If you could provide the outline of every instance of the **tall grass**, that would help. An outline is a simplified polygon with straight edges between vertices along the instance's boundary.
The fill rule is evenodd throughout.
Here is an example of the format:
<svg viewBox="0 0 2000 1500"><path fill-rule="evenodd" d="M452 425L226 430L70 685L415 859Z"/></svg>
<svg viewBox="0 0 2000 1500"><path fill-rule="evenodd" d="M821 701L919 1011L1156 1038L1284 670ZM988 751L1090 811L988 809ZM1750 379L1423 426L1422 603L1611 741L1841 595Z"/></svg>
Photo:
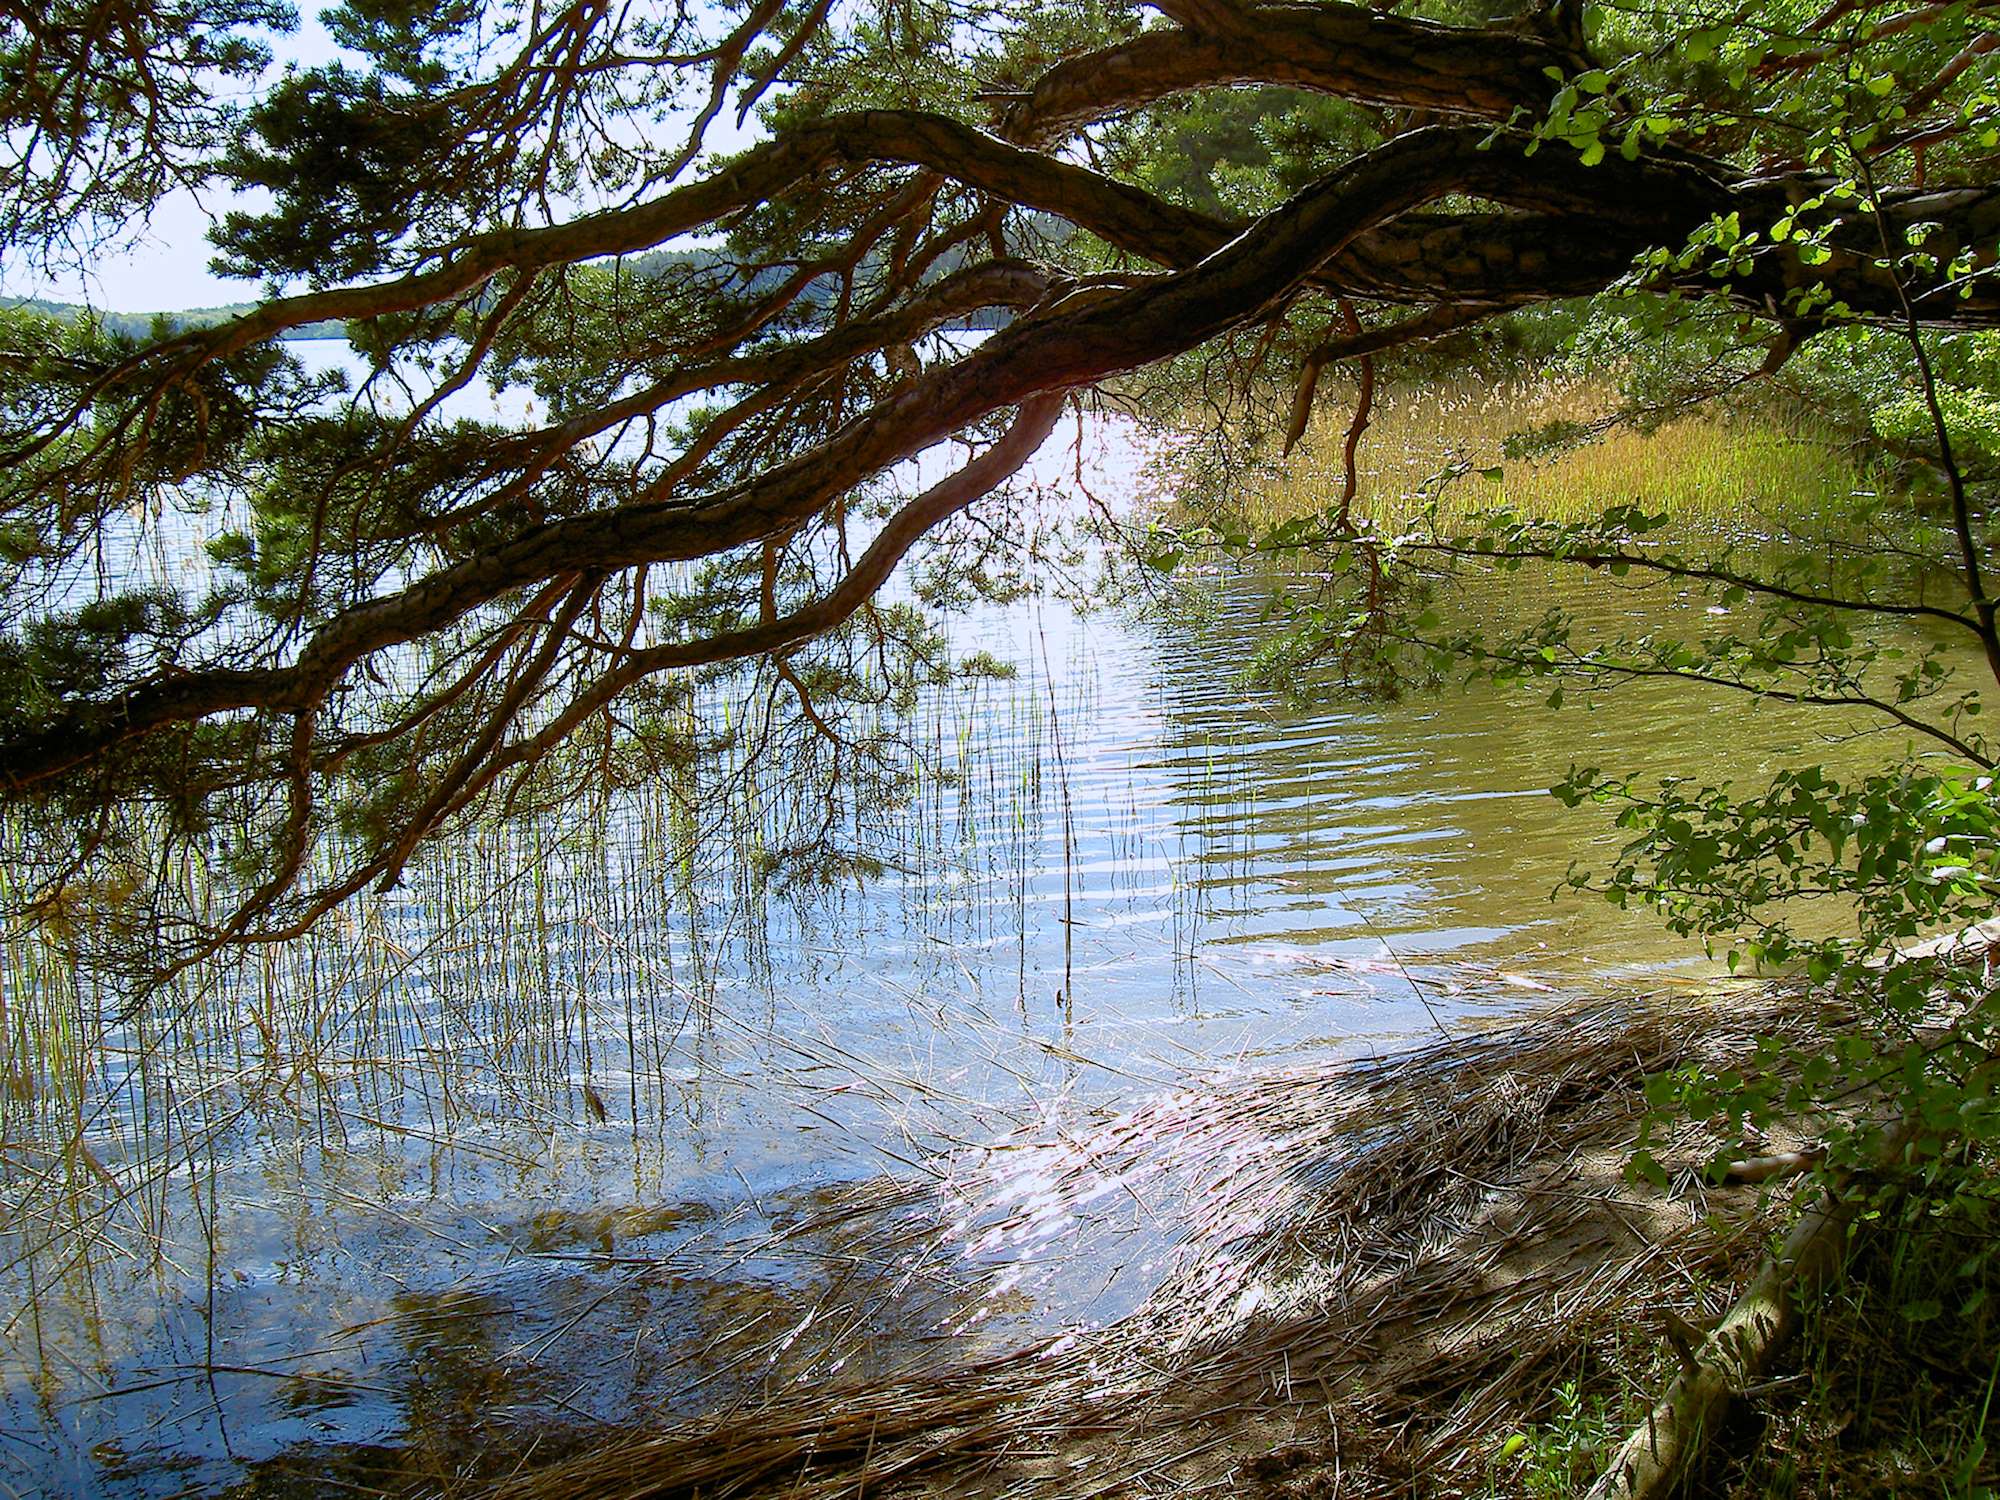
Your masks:
<svg viewBox="0 0 2000 1500"><path fill-rule="evenodd" d="M1831 432L1803 413L1690 414L1649 430L1617 424L1542 458L1507 459L1508 438L1558 423L1592 431L1618 404L1608 382L1521 378L1494 383L1460 380L1378 393L1357 457L1357 514L1384 527L1406 522L1435 491L1441 520L1449 526L1478 511L1504 507L1556 523L1585 520L1613 504L1638 502L1692 531L1731 530L1843 508L1865 481ZM1342 453L1353 404L1352 390L1328 389L1321 394L1315 420L1292 455L1271 464L1268 481L1231 497L1243 521L1258 529L1323 510L1343 489ZM1460 471L1438 491L1439 475Z"/></svg>

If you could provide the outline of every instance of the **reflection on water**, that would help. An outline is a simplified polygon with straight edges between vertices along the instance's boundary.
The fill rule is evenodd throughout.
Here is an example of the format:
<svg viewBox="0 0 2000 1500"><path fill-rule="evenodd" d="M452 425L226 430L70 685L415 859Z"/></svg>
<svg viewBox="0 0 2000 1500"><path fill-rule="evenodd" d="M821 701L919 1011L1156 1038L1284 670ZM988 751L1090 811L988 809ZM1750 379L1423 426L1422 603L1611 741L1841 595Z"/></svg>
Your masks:
<svg viewBox="0 0 2000 1500"><path fill-rule="evenodd" d="M1192 1071L1365 1053L1587 978L1701 974L1706 965L1640 915L1549 897L1575 859L1608 849L1607 832L1544 794L1573 762L1753 776L1785 759L1861 758L1873 745L1825 746L1826 719L1647 688L1549 712L1489 687L1366 705L1248 691L1238 675L1268 624L1260 587L1214 579L1206 622L1090 615L1032 600L961 621L959 642L1014 663L1019 675L938 694L909 725L925 771L877 847L884 876L786 899L745 877L742 850L783 814L781 788L754 788L691 849L688 809L668 786L542 824L490 830L431 853L402 890L103 1034L50 1032L47 1076L10 1087L0 1151L5 1348L0 1483L60 1493L169 1494L239 1483L271 1493L506 1468L619 1423L713 1410L790 1383L916 1369L1129 1310L1168 1270L1177 1233L1175 1162L1159 1153L1079 1194L1051 1194L1049 1157L1116 1134ZM21 944L4 975L16 1024L61 977ZM1605 592L1578 602L1598 612L1682 609L1671 596Z"/></svg>

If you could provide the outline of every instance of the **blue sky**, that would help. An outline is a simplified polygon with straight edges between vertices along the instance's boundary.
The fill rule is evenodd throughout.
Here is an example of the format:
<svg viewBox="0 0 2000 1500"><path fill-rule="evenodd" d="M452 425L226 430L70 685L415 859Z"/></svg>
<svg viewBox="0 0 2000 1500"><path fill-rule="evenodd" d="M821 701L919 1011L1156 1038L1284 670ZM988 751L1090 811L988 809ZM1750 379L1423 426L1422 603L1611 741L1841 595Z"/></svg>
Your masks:
<svg viewBox="0 0 2000 1500"><path fill-rule="evenodd" d="M0 294L85 303L110 311L133 312L169 311L258 299L258 282L219 278L206 269L214 251L205 238L212 223L229 209L249 200L216 189L200 200L186 191L174 192L156 206L145 222L84 270L51 274L9 261L0 264ZM273 54L271 77L288 64L311 66L341 55L311 4L301 7L297 30L284 34L264 34Z"/></svg>
<svg viewBox="0 0 2000 1500"><path fill-rule="evenodd" d="M216 277L206 269L212 250L205 239L211 219L190 194L178 192L158 206L141 235L122 251L104 256L84 273L70 273L53 278L8 265L0 282L0 293L85 303L111 311L132 312L168 311L258 299L258 283ZM227 202L218 194L211 203L219 212Z"/></svg>
<svg viewBox="0 0 2000 1500"><path fill-rule="evenodd" d="M259 300L263 289L258 281L219 278L207 269L214 249L206 240L209 228L223 213L253 201L215 188L199 200L188 192L175 192L158 204L146 222L83 270L50 275L22 265L0 260L0 296L31 297L88 304L109 311L141 313L171 311ZM315 13L307 10L294 33L268 37L274 54L273 71L287 64L314 65L341 55ZM755 119L743 130L735 126L733 109L724 109L707 133L708 150L738 150L762 134Z"/></svg>

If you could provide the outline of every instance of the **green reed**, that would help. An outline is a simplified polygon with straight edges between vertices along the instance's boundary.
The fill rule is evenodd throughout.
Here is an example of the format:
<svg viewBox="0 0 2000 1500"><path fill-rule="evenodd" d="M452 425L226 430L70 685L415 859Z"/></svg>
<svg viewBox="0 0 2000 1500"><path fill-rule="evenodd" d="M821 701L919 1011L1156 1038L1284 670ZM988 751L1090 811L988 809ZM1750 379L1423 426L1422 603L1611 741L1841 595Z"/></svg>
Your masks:
<svg viewBox="0 0 2000 1500"><path fill-rule="evenodd" d="M1502 383L1446 382L1378 395L1356 457L1358 514L1386 527L1405 521L1433 494L1444 525L1459 525L1475 512L1503 508L1558 523L1587 520L1613 504L1640 502L1691 531L1728 530L1842 510L1867 481L1832 431L1806 415L1765 410L1688 414L1649 429L1627 423L1596 429L1616 407L1616 393L1600 381L1558 382L1523 379ZM1259 528L1322 510L1340 495L1352 395L1337 390L1323 393L1315 420L1291 456L1269 464L1266 479L1239 495L1244 520ZM1544 457L1507 458L1509 438L1558 423L1593 434Z"/></svg>

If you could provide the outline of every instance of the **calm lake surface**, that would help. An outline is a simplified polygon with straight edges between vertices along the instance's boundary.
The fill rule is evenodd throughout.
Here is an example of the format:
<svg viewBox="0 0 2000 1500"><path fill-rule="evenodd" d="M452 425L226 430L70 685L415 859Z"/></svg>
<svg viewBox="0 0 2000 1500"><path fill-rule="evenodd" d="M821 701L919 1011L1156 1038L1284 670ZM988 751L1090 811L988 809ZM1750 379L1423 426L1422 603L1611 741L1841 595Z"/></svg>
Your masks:
<svg viewBox="0 0 2000 1500"><path fill-rule="evenodd" d="M909 722L918 789L869 844L884 873L791 895L746 877L742 847L798 815L774 784L703 823L662 789L433 849L401 891L343 915L309 941L197 983L132 1026L70 1036L57 1082L11 1088L2 1147L0 1485L19 1493L156 1495L311 1488L291 1475L385 1451L436 1457L714 1409L800 1383L937 1367L1129 1312L1169 1266L1183 1225L1171 1175L1057 1191L1057 1163L1099 1124L1209 1076L1390 1050L1577 990L1698 983L1715 968L1639 915L1552 893L1571 865L1615 848L1600 816L1565 812L1545 791L1574 763L1753 779L1781 762L1851 764L1901 743L1826 743L1827 721L1681 692L1625 692L1546 711L1536 695L1450 688L1383 705L1247 689L1240 670L1267 631L1265 586L1223 575L1192 580L1201 612L1078 611L1052 597L986 608L955 623L954 641L1012 664L1016 676L940 692ZM1130 490L1132 430L1111 419L1091 431L1094 490ZM1670 591L1603 593L1583 608L1646 618L1690 607ZM17 1016L40 969L17 953L7 978ZM1043 468L1058 509L1067 450Z"/></svg>

